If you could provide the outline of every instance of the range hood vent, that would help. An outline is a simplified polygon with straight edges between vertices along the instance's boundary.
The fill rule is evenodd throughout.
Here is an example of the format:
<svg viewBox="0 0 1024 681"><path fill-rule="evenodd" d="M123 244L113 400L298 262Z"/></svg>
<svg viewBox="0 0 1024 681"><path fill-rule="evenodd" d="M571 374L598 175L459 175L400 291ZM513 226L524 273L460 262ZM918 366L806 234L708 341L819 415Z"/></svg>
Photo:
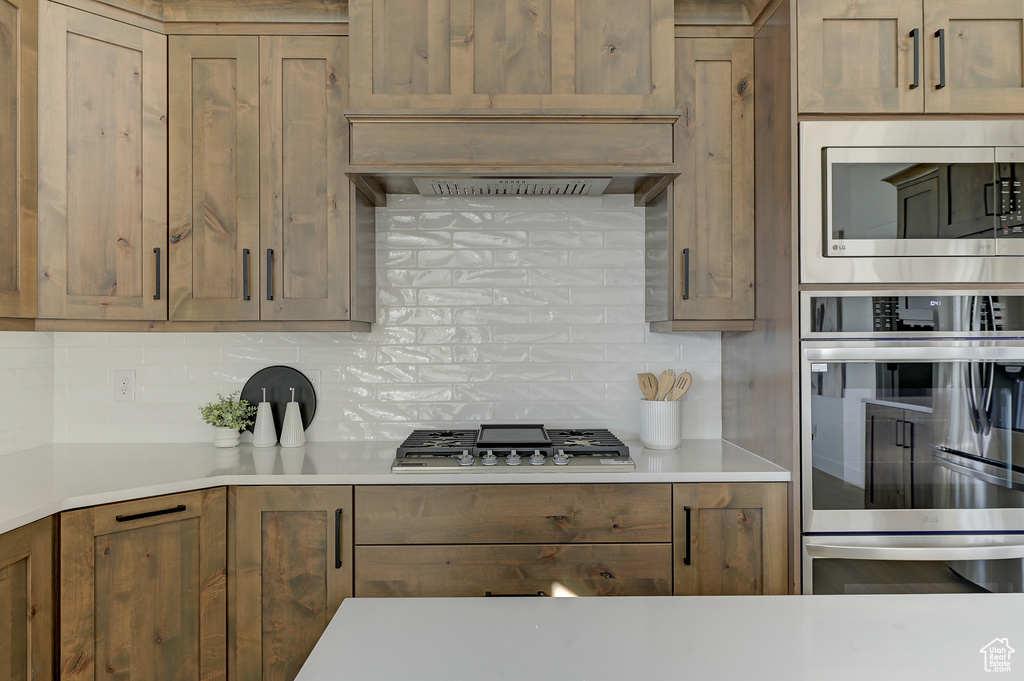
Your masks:
<svg viewBox="0 0 1024 681"><path fill-rule="evenodd" d="M412 179L420 194L431 196L543 196L561 195L568 196L597 196L603 194L612 178L491 178L475 177L453 178L429 178L417 177Z"/></svg>

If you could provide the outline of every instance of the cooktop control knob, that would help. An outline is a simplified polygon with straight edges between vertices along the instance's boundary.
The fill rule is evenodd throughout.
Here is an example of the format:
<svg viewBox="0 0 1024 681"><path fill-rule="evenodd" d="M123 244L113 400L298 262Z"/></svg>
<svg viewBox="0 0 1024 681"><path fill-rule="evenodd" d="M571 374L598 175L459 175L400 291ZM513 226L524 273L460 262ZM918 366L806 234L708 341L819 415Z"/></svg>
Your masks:
<svg viewBox="0 0 1024 681"><path fill-rule="evenodd" d="M463 450L461 454L457 457L457 461L460 466L469 466L473 465L474 461L474 457L470 454L468 450Z"/></svg>
<svg viewBox="0 0 1024 681"><path fill-rule="evenodd" d="M563 449L559 449L552 458L555 465L568 465L570 459L570 455L566 454Z"/></svg>
<svg viewBox="0 0 1024 681"><path fill-rule="evenodd" d="M521 464L521 456L515 451L517 450L512 450L506 457L506 465L513 466L517 466Z"/></svg>
<svg viewBox="0 0 1024 681"><path fill-rule="evenodd" d="M481 456L481 461L483 465L488 466L493 466L497 464L497 457L491 450L487 450L485 454Z"/></svg>
<svg viewBox="0 0 1024 681"><path fill-rule="evenodd" d="M535 450L533 454L530 455L529 460L530 465L543 465L545 461L545 457L539 450Z"/></svg>

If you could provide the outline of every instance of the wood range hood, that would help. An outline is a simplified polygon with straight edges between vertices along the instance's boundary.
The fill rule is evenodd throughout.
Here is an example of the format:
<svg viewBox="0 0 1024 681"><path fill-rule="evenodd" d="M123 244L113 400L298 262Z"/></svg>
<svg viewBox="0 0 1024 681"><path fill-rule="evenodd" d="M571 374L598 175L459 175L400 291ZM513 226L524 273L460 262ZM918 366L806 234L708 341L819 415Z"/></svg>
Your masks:
<svg viewBox="0 0 1024 681"><path fill-rule="evenodd" d="M528 116L516 111L505 113L479 112L439 115L407 112L391 114L349 112L349 177L376 206L386 206L386 194L468 195L560 195L633 194L635 206L643 206L655 198L680 172L674 153L674 126L679 113L651 114L605 114L549 113Z"/></svg>

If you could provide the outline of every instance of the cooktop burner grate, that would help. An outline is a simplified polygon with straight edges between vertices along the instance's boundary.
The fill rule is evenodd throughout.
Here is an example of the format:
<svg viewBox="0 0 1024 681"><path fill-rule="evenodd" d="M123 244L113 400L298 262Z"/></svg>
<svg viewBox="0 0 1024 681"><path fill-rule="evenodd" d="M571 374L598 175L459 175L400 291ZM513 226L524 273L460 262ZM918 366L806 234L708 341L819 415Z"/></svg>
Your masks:
<svg viewBox="0 0 1024 681"><path fill-rule="evenodd" d="M485 424L478 430L414 430L399 448L391 470L395 472L491 472L506 471L538 472L598 470L609 472L635 469L628 447L607 429L545 429L543 425L525 424Z"/></svg>

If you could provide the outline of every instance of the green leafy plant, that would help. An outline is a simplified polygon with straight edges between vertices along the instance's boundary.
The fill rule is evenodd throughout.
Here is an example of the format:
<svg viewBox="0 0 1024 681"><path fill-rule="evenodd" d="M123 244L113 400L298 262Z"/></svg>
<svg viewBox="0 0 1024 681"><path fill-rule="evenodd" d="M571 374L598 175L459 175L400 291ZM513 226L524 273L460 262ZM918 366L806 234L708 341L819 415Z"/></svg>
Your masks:
<svg viewBox="0 0 1024 681"><path fill-rule="evenodd" d="M209 424L218 427L227 427L239 430L253 424L253 418L257 408L246 400L238 399L241 391L237 391L226 397L218 393L218 400L204 405L199 408L203 420Z"/></svg>

